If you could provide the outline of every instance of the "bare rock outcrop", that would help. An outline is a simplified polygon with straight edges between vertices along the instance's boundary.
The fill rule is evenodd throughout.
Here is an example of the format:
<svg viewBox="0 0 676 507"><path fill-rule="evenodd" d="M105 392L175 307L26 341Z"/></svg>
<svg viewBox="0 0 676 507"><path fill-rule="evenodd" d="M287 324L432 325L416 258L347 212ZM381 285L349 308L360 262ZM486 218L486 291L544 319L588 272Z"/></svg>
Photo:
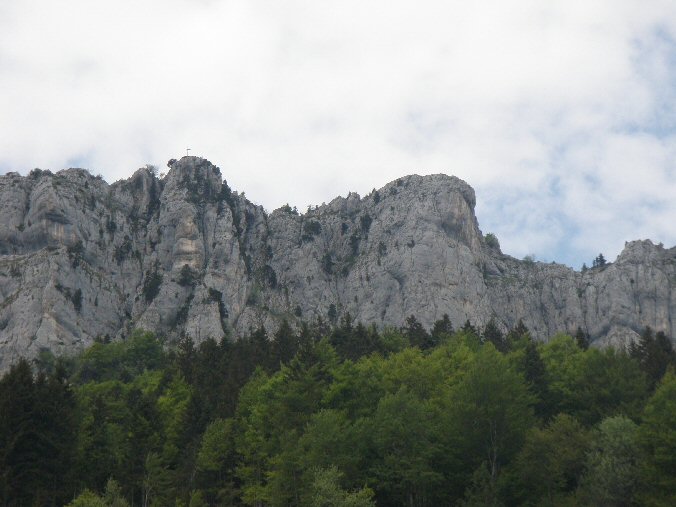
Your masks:
<svg viewBox="0 0 676 507"><path fill-rule="evenodd" d="M154 330L174 340L185 334L197 341L242 333L261 325L273 329L283 318L293 321L320 317L333 322L348 311L354 319L380 326L400 326L412 313L427 327L446 313L457 326L468 320L481 327L492 319L506 330L522 319L535 336L543 340L559 331L574 332L580 326L599 344L623 345L646 325L675 336L672 316L676 314L676 251L644 240L629 243L614 263L580 273L562 265L517 260L503 254L482 235L474 213L475 191L460 179L444 175L403 177L362 198L354 193L300 214L287 207L268 213L228 187L218 168L198 156L172 161L168 174L160 180L150 168L139 169L131 178L111 185L81 169L70 169L54 174L34 169L26 178L12 172L0 178L0 371L21 356L34 357L44 350L59 353L77 352L99 338L125 338L136 326Z"/></svg>

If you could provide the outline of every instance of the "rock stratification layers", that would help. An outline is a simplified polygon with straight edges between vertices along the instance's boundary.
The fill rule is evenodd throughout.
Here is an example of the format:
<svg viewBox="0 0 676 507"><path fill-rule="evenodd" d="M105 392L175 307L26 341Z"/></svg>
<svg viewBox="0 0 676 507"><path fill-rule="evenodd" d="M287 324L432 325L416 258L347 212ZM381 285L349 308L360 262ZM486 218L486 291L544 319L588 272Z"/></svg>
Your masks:
<svg viewBox="0 0 676 507"><path fill-rule="evenodd" d="M403 177L362 198L354 193L300 214L287 207L268 213L228 187L217 167L198 157L186 157L171 163L169 173L160 180L148 169L140 169L129 179L111 185L81 169L70 169L54 174L36 169L25 178L13 172L0 177L0 371L21 356L34 357L45 349L57 354L78 351L97 338L124 338L136 327L154 330L173 340L185 334L197 341L240 333L261 325L273 328L284 318L292 321L319 317L333 322L346 312L361 322L398 326L412 313L427 327L446 313L457 326L468 320L481 327L492 318L506 330L522 319L536 337L544 339L558 331L574 332L579 326L600 343L624 344L646 325L675 336L672 318L676 310L676 248L666 249L646 241L629 242L615 263L581 273L562 265L515 260L485 241L474 214L475 191L460 179L443 175Z"/></svg>

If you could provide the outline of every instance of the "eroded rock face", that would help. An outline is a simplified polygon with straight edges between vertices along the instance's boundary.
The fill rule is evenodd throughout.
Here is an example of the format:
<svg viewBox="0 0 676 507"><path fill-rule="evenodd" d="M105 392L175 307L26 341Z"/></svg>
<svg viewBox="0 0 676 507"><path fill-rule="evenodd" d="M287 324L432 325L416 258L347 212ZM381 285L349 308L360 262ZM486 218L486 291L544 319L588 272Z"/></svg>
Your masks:
<svg viewBox="0 0 676 507"><path fill-rule="evenodd" d="M229 188L217 167L198 157L185 157L173 163L167 176L160 180L149 169L140 169L130 179L110 185L79 168L53 173L35 170L25 178L13 172L0 177L0 371L21 356L34 357L42 350L69 354L89 345L96 337L125 338L136 326L154 330L174 340L185 334L198 342L210 337L233 336L264 324L271 330L282 320L336 319L346 312L363 323L398 326L412 313L427 327L446 313L458 327L468 320L480 327L492 318L506 330L522 319L537 338L544 339L559 331L574 332L579 326L600 344L624 344L646 325L675 336L672 319L676 309L676 248L666 249L646 241L629 242L614 264L580 273L561 265L519 261L486 244L474 214L475 194L464 181L444 175L403 177L362 198L354 193L300 215L287 208L268 213Z"/></svg>

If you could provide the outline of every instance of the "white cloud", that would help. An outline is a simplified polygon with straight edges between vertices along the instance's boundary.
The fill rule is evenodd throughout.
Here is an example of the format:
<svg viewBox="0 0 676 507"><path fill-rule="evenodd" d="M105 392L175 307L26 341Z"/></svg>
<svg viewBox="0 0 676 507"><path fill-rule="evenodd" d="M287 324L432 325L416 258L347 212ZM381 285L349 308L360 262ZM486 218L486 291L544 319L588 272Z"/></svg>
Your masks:
<svg viewBox="0 0 676 507"><path fill-rule="evenodd" d="M36 166L55 169L82 164L112 180L129 176L136 167L179 156L187 146L220 166L231 185L271 209L287 201L301 209L354 190L364 193L404 174L446 172L463 178L477 189L479 217L483 230L497 232L504 250L519 257L530 253L579 265L601 251L613 259L627 239L650 237L668 244L676 243L675 175L673 163L676 148L674 99L676 14L670 2L594 1L385 2L136 0L50 2L46 0L3 0L0 9L0 168L25 172Z"/></svg>

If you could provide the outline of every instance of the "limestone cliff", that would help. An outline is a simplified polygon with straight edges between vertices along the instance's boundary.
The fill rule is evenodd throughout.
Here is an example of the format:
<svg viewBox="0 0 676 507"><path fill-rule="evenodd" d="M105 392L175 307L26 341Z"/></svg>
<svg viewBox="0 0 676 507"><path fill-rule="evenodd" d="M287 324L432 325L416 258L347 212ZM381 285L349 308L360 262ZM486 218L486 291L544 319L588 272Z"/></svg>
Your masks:
<svg viewBox="0 0 676 507"><path fill-rule="evenodd" d="M521 319L540 340L560 331L574 332L579 325L599 343L624 343L646 325L675 336L672 318L676 311L676 248L666 249L646 241L630 242L614 263L581 273L561 265L515 260L487 243L474 216L475 191L460 179L443 175L403 177L362 198L353 193L299 215L287 207L268 213L229 188L217 167L196 156L171 162L168 174L160 180L148 169L139 169L130 179L110 185L79 168L53 173L35 170L25 177L12 173L0 177L0 371L21 356L34 357L44 348L58 354L83 349L97 337L124 338L136 326L158 331L173 340L185 333L197 341L245 331L262 324L272 329L281 319L312 319L319 316L331 321L347 311L361 322L398 326L413 313L428 327L446 312L457 326L468 320L481 327L491 318L507 329Z"/></svg>

